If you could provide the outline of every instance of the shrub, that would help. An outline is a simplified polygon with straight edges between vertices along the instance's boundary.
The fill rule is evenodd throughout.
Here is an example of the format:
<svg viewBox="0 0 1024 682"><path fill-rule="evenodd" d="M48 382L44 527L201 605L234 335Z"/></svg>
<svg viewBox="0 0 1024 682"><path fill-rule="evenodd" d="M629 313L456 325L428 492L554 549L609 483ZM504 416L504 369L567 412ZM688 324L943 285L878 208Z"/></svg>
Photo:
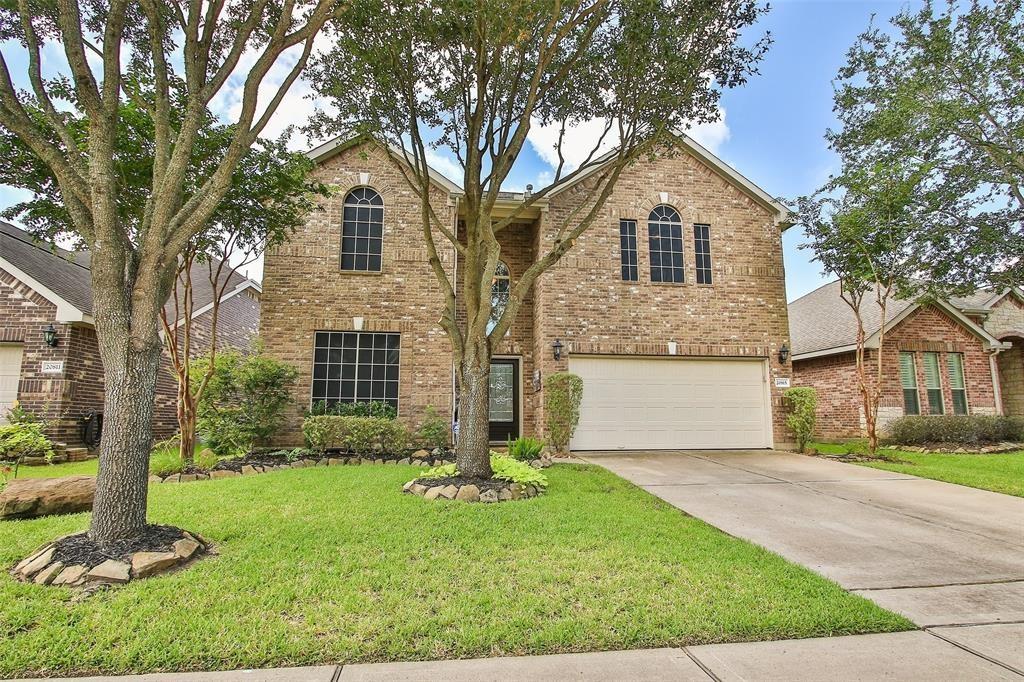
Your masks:
<svg viewBox="0 0 1024 682"><path fill-rule="evenodd" d="M279 361L259 354L244 356L236 352L218 353L215 362L215 370L198 406L197 429L203 440L215 453L222 456L247 452L256 445L266 443L282 424L285 409L291 401L291 388L298 374L294 368ZM193 362L194 381L200 381L208 365L208 359L200 358Z"/></svg>
<svg viewBox="0 0 1024 682"><path fill-rule="evenodd" d="M793 432L797 440L799 452L803 453L815 430L817 397L815 389L808 387L795 387L787 390L783 393L783 397L789 400L792 409L786 420L786 424Z"/></svg>
<svg viewBox="0 0 1024 682"><path fill-rule="evenodd" d="M306 418L303 423L303 434L310 449L316 452L322 452L328 449L344 449L361 455L378 453L397 454L409 446L409 434L405 425L398 421L374 417L360 417L325 415L314 415Z"/></svg>
<svg viewBox="0 0 1024 682"><path fill-rule="evenodd" d="M333 415L341 416L375 417L392 420L397 418L397 409L387 402L377 401L346 403L340 402L330 406L322 400L314 403L305 416Z"/></svg>
<svg viewBox="0 0 1024 682"><path fill-rule="evenodd" d="M163 477L169 475L182 472L183 466L180 455L180 435L175 435L154 445L150 455L149 470L151 474ZM194 466L202 470L209 471L216 465L219 459L215 452L209 448L204 448L194 455L193 462Z"/></svg>
<svg viewBox="0 0 1024 682"><path fill-rule="evenodd" d="M930 443L954 443L968 445L1006 441L1024 441L1024 418L1016 417L981 415L923 415L901 417L890 422L887 427L889 441L896 444L911 445Z"/></svg>
<svg viewBox="0 0 1024 682"><path fill-rule="evenodd" d="M433 406L428 406L424 417L416 431L415 438L417 444L428 449L437 448L445 448L449 446L451 431L449 421L438 414Z"/></svg>
<svg viewBox="0 0 1024 682"><path fill-rule="evenodd" d="M549 375L544 382L544 412L548 433L552 446L560 453L568 450L569 443L578 424L583 390L583 381L579 376L566 372L560 372Z"/></svg>
<svg viewBox="0 0 1024 682"><path fill-rule="evenodd" d="M41 423L44 421L20 405L20 402L16 400L11 407L7 410L5 418L8 424L18 424Z"/></svg>
<svg viewBox="0 0 1024 682"><path fill-rule="evenodd" d="M43 424L39 422L22 422L0 426L0 460L16 461L26 457L44 457L50 460L54 454L52 443L43 432Z"/></svg>
<svg viewBox="0 0 1024 682"><path fill-rule="evenodd" d="M540 488L546 488L549 482L543 473L524 462L518 461L507 456L492 452L490 457L494 478L525 485L533 485ZM432 479L454 477L459 475L457 465L453 463L434 467L420 475L420 479Z"/></svg>
<svg viewBox="0 0 1024 682"><path fill-rule="evenodd" d="M543 440L522 436L513 441L510 438L507 444L508 455L516 460L528 462L540 459L544 446Z"/></svg>

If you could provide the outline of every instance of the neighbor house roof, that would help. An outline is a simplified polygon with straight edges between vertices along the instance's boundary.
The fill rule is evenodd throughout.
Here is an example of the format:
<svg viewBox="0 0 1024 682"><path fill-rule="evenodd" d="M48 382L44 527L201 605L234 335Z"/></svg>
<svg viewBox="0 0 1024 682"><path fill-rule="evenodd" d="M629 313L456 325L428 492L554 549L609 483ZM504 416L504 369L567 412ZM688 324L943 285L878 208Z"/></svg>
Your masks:
<svg viewBox="0 0 1024 682"><path fill-rule="evenodd" d="M93 323L93 299L91 289L90 255L88 251L69 251L37 239L27 232L9 223L0 221L0 268L7 271L57 306L57 321ZM194 318L212 307L213 288L204 270L213 264L197 264L193 279ZM260 291L260 285L235 272L230 274L223 300L250 287ZM173 303L168 303L168 314L173 317Z"/></svg>
<svg viewBox="0 0 1024 682"><path fill-rule="evenodd" d="M837 279L791 302L788 307L792 358L797 360L855 351L857 339L857 322L852 309L840 296L840 284ZM865 295L860 310L866 336L866 348L877 348L882 319L882 311L872 290ZM946 300L937 299L932 302L985 342L988 347L1002 347L1001 343L983 328L965 316L958 306ZM892 329L921 305L917 300L889 298L886 308L886 331Z"/></svg>
<svg viewBox="0 0 1024 682"><path fill-rule="evenodd" d="M972 313L985 313L991 311L994 305L1010 294L1024 300L1024 293L1018 287L1008 287L1001 289L980 289L970 295L957 297L950 297L949 301L963 312Z"/></svg>

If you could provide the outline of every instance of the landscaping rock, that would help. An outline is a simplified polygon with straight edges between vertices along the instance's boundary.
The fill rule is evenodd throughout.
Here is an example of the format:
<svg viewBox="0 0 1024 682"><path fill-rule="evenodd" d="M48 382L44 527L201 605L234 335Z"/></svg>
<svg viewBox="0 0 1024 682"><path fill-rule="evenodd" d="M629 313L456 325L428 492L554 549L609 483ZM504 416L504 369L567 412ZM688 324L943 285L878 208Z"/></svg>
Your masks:
<svg viewBox="0 0 1024 682"><path fill-rule="evenodd" d="M402 465L407 465L411 464L411 459L407 457L397 461L397 464Z"/></svg>
<svg viewBox="0 0 1024 682"><path fill-rule="evenodd" d="M180 474L173 474L166 476L163 480L164 483L178 483L180 480Z"/></svg>
<svg viewBox="0 0 1024 682"><path fill-rule="evenodd" d="M403 492L409 492L413 485L415 485L415 481L408 481L403 487Z"/></svg>
<svg viewBox="0 0 1024 682"><path fill-rule="evenodd" d="M199 457L196 459L211 461L217 458L216 454L211 448L206 448L201 451Z"/></svg>
<svg viewBox="0 0 1024 682"><path fill-rule="evenodd" d="M48 552L51 557L53 553L53 543L48 543L35 552L18 563L15 567L14 571L17 573L22 573L27 566ZM48 563L48 558L40 567Z"/></svg>
<svg viewBox="0 0 1024 682"><path fill-rule="evenodd" d="M317 466L328 466L329 462L328 458L323 458L317 461Z"/></svg>
<svg viewBox="0 0 1024 682"><path fill-rule="evenodd" d="M413 453L412 457L418 459L425 459L430 457L430 453L424 449L420 449Z"/></svg>
<svg viewBox="0 0 1024 682"><path fill-rule="evenodd" d="M151 475L148 477L148 481L152 483L159 483L164 481L161 477L155 475Z"/></svg>
<svg viewBox="0 0 1024 682"><path fill-rule="evenodd" d="M34 583L41 585L49 585L64 568L64 564L58 561L51 564L39 572L34 579Z"/></svg>
<svg viewBox="0 0 1024 682"><path fill-rule="evenodd" d="M78 565L73 565L63 569L60 574L56 576L50 584L54 586L65 585L73 585L79 582L85 575L88 570L86 566Z"/></svg>
<svg viewBox="0 0 1024 682"><path fill-rule="evenodd" d="M511 495L511 499L516 500L521 499L523 495L524 490L523 486L517 483L512 483L509 488Z"/></svg>
<svg viewBox="0 0 1024 682"><path fill-rule="evenodd" d="M52 547L42 553L38 553L18 571L23 577L28 578L44 568L49 564L53 556L55 549Z"/></svg>
<svg viewBox="0 0 1024 682"><path fill-rule="evenodd" d="M487 490L479 494L479 501L485 503L495 503L499 501L499 493L494 490Z"/></svg>
<svg viewBox="0 0 1024 682"><path fill-rule="evenodd" d="M188 561L201 547L200 543L193 539L187 538L183 538L173 543L172 547L175 555L182 561Z"/></svg>
<svg viewBox="0 0 1024 682"><path fill-rule="evenodd" d="M0 519L33 518L40 516L75 513L91 510L95 493L96 481L92 476L79 475L56 478L35 478L13 479L0 494Z"/></svg>
<svg viewBox="0 0 1024 682"><path fill-rule="evenodd" d="M346 461L344 459L330 458L328 460L328 466L337 466L346 464Z"/></svg>
<svg viewBox="0 0 1024 682"><path fill-rule="evenodd" d="M502 488L498 493L498 501L509 501L513 499L512 493L509 488Z"/></svg>
<svg viewBox="0 0 1024 682"><path fill-rule="evenodd" d="M480 491L477 485L467 484L458 489L455 499L468 502L480 501Z"/></svg>
<svg viewBox="0 0 1024 682"><path fill-rule="evenodd" d="M425 499L429 500L433 500L440 496L443 487L437 486L429 488L425 491L423 495Z"/></svg>
<svg viewBox="0 0 1024 682"><path fill-rule="evenodd" d="M258 473L254 466L250 465L244 465L241 469L241 475L253 475Z"/></svg>
<svg viewBox="0 0 1024 682"><path fill-rule="evenodd" d="M91 569L86 576L86 580L91 581L118 583L127 583L130 579L130 565L120 561L110 559Z"/></svg>
<svg viewBox="0 0 1024 682"><path fill-rule="evenodd" d="M424 485L418 483L412 482L413 484L408 492L419 495L423 495L427 489Z"/></svg>
<svg viewBox="0 0 1024 682"><path fill-rule="evenodd" d="M174 552L137 552L131 556L131 573L134 578L144 578L167 569L178 563L180 559Z"/></svg>
<svg viewBox="0 0 1024 682"><path fill-rule="evenodd" d="M195 474L196 478L196 480L209 480L210 476L209 474L205 473L197 473L199 474Z"/></svg>
<svg viewBox="0 0 1024 682"><path fill-rule="evenodd" d="M300 460L302 461L304 466L307 467L312 467L316 466L316 460L308 459L303 459L305 460Z"/></svg>
<svg viewBox="0 0 1024 682"><path fill-rule="evenodd" d="M181 474L179 481L182 482L192 482L198 480L196 474Z"/></svg>
<svg viewBox="0 0 1024 682"><path fill-rule="evenodd" d="M537 495L537 489L532 485L528 485L525 489L525 493L527 497L533 497Z"/></svg>
<svg viewBox="0 0 1024 682"><path fill-rule="evenodd" d="M220 479L240 476L239 472L228 470L215 470L210 472L211 479Z"/></svg>
<svg viewBox="0 0 1024 682"><path fill-rule="evenodd" d="M454 499L460 489L453 484L449 484L440 489L440 496L444 497L449 500Z"/></svg>

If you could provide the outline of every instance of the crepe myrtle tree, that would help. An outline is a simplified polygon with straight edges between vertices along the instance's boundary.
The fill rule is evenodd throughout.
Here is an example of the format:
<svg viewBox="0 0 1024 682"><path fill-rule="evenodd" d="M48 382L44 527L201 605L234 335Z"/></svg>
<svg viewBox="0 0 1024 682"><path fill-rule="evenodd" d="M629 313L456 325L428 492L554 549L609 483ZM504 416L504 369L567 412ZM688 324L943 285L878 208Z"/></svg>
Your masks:
<svg viewBox="0 0 1024 682"><path fill-rule="evenodd" d="M839 279L840 296L850 309L856 323L855 360L857 390L860 394L870 452L874 455L878 446L878 415L882 392L883 350L890 302L894 297L907 298L925 294L917 276L920 265L918 245L923 233L919 215L924 172L890 165L847 168L816 195L796 199L798 221L803 225L808 241L800 247L811 250L826 273ZM872 368L867 354L868 326L865 316L878 323L877 347Z"/></svg>
<svg viewBox="0 0 1024 682"><path fill-rule="evenodd" d="M766 10L750 0L718 2L639 0L503 0L495 3L466 0L366 0L353 3L344 22L338 24L336 47L312 66L314 88L332 102L336 115L318 117L312 127L318 133L362 133L398 151L393 161L419 199L422 233L431 266L443 293L439 323L450 339L460 399L456 462L463 477L490 477L488 425L490 358L538 277L556 263L601 213L622 172L641 157L672 152L679 139L674 134L693 124L717 119L720 90L744 83L770 43L767 35L743 45L739 34ZM578 208L548 227L555 236L511 285L505 306L496 308L490 292L501 253L498 237L559 184L583 177ZM549 184L533 191L510 215L495 216L495 204L533 129L552 125L559 131L553 148L559 161ZM439 149L454 155L462 172L461 227L440 220L430 199L429 155ZM456 282L443 269L438 244L448 243L461 258ZM575 133L580 124L595 122L600 126L596 140L582 143ZM566 158L583 144L586 148L574 165Z"/></svg>
<svg viewBox="0 0 1024 682"><path fill-rule="evenodd" d="M237 168L309 61L317 36L327 21L345 10L333 0L149 0L88 3L75 0L14 0L0 9L0 124L49 167L74 233L90 251L93 307L105 385L105 423L89 537L101 545L142 534L146 524L147 474L155 384L160 358L160 310L171 292L181 252L209 223L231 186ZM212 102L230 83L241 91L228 142L217 159L196 159L197 143ZM152 121L152 168L126 169L119 165L119 137L124 131L121 117L126 100ZM73 121L77 115L89 121L85 139L75 134ZM121 175L125 170L142 172L147 181L136 185ZM285 66L283 79L273 80L267 76L279 63ZM27 64L27 70L11 73L14 64Z"/></svg>

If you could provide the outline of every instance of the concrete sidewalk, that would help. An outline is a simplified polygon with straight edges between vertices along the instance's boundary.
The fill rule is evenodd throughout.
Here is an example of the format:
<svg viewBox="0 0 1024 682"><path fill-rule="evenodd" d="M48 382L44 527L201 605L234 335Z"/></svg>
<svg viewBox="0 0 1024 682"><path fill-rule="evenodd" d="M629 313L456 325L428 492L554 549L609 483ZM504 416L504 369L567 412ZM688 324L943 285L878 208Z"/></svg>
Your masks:
<svg viewBox="0 0 1024 682"><path fill-rule="evenodd" d="M288 682L490 682L580 680L599 682L630 680L689 682L760 680L780 680L799 682L899 680L903 681L968 680L975 682L1024 679L1021 675L925 631L899 633L687 647L525 657L426 662L389 663L264 670L157 674L116 678L77 678L77 682L105 682L113 680L148 682Z"/></svg>

